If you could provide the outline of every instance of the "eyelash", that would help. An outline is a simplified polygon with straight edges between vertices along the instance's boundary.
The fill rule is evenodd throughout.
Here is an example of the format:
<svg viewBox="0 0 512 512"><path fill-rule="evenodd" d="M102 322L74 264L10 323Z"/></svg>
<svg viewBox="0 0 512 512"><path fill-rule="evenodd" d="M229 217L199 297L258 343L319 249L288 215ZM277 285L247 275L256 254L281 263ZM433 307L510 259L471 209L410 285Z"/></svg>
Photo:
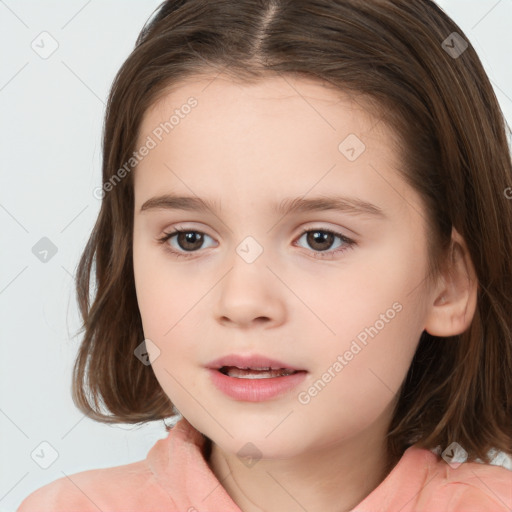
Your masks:
<svg viewBox="0 0 512 512"><path fill-rule="evenodd" d="M346 245L333 251L313 251L313 256L318 259L331 259L335 255L354 248L357 243L353 240L336 231L324 228L309 228L302 231L297 239L301 239L303 235L312 232L319 232L331 234L340 239ZM168 233L164 232L163 236L157 239L158 243L165 244L165 250L172 254L174 256L179 258L182 257L189 258L198 251L181 252L170 248L169 244L165 243L176 235L183 233L197 233L205 235L203 232L191 229L180 229L174 228L172 232Z"/></svg>

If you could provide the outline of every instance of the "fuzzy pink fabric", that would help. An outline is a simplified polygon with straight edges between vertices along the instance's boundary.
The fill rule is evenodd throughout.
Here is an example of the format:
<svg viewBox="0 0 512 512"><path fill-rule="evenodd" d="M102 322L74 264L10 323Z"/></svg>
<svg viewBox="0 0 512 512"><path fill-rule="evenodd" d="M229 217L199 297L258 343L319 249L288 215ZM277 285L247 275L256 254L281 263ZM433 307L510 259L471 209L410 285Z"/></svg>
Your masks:
<svg viewBox="0 0 512 512"><path fill-rule="evenodd" d="M164 439L158 440L148 453L145 460L117 467L84 471L54 481L31 493L19 506L18 512L109 512L113 511L134 512L241 512L210 469L203 455L204 436L182 417ZM430 451L411 446L381 484L368 495L352 512L510 512L512 508L512 471L502 467L477 463L463 463L454 470L441 458Z"/></svg>

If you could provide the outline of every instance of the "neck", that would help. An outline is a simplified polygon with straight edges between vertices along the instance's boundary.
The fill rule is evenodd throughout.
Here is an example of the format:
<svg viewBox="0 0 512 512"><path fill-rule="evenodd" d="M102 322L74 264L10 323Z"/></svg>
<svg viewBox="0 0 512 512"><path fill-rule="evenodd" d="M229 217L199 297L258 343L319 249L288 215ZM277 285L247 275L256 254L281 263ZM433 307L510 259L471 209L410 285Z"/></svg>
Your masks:
<svg viewBox="0 0 512 512"><path fill-rule="evenodd" d="M320 446L316 445L314 449L300 452L296 456L284 459L262 458L252 465L246 465L234 453L225 453L217 444L212 444L208 464L233 500L243 512L269 512L286 510L290 512L337 512L350 511L356 506L382 482L393 466L388 459L385 435L375 436L375 429L371 427L358 435L356 439L352 438Z"/></svg>

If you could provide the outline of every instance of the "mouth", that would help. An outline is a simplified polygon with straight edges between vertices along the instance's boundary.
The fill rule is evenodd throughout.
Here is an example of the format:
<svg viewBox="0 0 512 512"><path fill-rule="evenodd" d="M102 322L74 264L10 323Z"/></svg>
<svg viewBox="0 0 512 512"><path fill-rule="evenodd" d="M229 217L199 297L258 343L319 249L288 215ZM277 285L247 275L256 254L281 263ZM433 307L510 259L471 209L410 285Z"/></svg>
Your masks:
<svg viewBox="0 0 512 512"><path fill-rule="evenodd" d="M247 368L240 368L236 366L223 366L217 370L226 376L241 379L263 379L281 377L285 377L299 372L298 371L290 368L273 368L269 367L255 368L245 367Z"/></svg>
<svg viewBox="0 0 512 512"><path fill-rule="evenodd" d="M306 373L306 369L301 369L293 365L257 354L230 354L209 363L207 368L217 371L226 376L238 379L269 379L286 377L298 373Z"/></svg>
<svg viewBox="0 0 512 512"><path fill-rule="evenodd" d="M237 401L250 402L261 402L279 398L283 398L298 386L302 384L307 377L308 371L297 366L256 354L231 354L211 362L206 366L210 374L211 383L226 396Z"/></svg>

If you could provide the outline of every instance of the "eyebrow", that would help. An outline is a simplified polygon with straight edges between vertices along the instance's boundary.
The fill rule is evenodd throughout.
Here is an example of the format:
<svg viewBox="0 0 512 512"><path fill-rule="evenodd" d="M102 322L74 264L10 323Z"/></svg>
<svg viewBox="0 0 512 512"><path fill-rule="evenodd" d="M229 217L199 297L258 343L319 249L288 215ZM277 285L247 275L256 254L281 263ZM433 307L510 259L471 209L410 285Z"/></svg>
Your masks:
<svg viewBox="0 0 512 512"><path fill-rule="evenodd" d="M273 210L274 214L285 216L291 213L311 212L332 210L349 213L355 215L366 215L378 217L385 219L387 217L383 210L379 207L366 201L353 197L333 196L320 196L307 199L302 197L292 198L285 198L278 204L273 205ZM180 196L172 194L165 194L148 199L141 207L140 212L151 210L177 210L194 211L206 213L209 211L216 211L220 212L221 208L218 201L189 196Z"/></svg>

